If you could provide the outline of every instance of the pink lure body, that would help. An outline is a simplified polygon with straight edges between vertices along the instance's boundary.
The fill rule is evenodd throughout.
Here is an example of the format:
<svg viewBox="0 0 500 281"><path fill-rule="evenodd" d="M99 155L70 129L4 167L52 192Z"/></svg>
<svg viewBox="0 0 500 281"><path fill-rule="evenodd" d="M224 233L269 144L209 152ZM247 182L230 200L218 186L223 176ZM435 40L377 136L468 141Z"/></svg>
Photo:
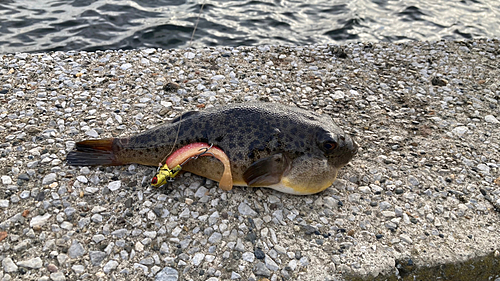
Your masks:
<svg viewBox="0 0 500 281"><path fill-rule="evenodd" d="M189 144L179 149L174 152L167 158L166 162L167 166L172 168L178 165L183 164L183 162L192 157L196 157L197 155L204 156L212 156L216 158L221 161L224 167L224 171L219 183L220 188L227 191L232 189L233 183L229 158L227 156L220 148L204 143L199 142ZM201 153L206 150L208 151L202 155Z"/></svg>

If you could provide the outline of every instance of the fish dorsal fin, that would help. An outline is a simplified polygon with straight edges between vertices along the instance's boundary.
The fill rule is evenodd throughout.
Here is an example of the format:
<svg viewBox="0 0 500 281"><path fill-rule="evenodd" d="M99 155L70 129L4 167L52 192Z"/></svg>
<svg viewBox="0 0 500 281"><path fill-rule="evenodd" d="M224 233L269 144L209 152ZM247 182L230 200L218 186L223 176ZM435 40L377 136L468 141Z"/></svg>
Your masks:
<svg viewBox="0 0 500 281"><path fill-rule="evenodd" d="M175 123L181 120L187 119L188 118L194 115L199 113L199 111L189 111L184 113L178 117L174 118L171 122L171 123Z"/></svg>
<svg viewBox="0 0 500 281"><path fill-rule="evenodd" d="M264 187L279 183L281 181L281 177L289 170L291 166L291 162L287 156L281 153L278 153L265 158L260 159L249 166L244 172L243 177L248 186L259 187Z"/></svg>

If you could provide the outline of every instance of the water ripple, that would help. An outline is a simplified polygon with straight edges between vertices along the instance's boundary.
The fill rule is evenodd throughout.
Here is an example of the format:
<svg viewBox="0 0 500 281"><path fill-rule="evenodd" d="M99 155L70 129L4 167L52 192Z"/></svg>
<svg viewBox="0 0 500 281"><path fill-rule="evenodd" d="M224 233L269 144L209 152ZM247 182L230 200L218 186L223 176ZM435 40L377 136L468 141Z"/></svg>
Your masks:
<svg viewBox="0 0 500 281"><path fill-rule="evenodd" d="M206 1L192 45L196 47L211 46L230 46L267 44L300 45L319 43L345 43L355 41L380 41L399 42L409 40L465 39L483 37L499 37L500 5L498 1L490 0L473 1L417 0L400 1L386 0L336 0L333 5L331 0L300 1L296 0L247 0L243 1ZM191 35L203 1L163 0L156 1L140 0L123 1L113 0L5 0L0 3L0 53L64 50L131 49L143 47L180 48L189 46Z"/></svg>

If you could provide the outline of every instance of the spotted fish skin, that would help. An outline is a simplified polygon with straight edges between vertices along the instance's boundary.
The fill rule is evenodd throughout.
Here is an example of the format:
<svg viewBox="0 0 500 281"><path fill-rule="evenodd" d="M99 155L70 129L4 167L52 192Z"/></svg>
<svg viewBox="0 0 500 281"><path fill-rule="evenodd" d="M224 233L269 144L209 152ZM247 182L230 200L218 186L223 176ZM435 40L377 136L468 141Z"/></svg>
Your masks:
<svg viewBox="0 0 500 281"><path fill-rule="evenodd" d="M133 163L156 166L172 152L192 142L203 142L215 145L226 153L230 161L234 184L242 186L267 186L284 192L296 194L308 194L320 192L332 184L336 177L338 170L349 162L357 152L358 145L337 126L329 116L321 115L295 107L272 103L241 103L218 107L214 107L200 111L188 112L168 123L161 125L129 138L108 139L107 158L101 161L82 161L85 157L85 153L92 153L93 144L83 142L77 143L76 150L69 153L67 158L70 165L119 165ZM203 157L187 163L182 169L217 181L223 173L223 165L213 157ZM96 155L86 158L99 159Z"/></svg>

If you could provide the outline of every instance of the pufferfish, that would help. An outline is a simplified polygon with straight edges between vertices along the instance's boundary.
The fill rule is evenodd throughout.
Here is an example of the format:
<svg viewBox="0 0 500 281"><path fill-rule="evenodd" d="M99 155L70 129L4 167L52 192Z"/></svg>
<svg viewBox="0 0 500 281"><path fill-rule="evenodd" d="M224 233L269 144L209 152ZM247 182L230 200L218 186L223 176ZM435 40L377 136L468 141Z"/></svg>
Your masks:
<svg viewBox="0 0 500 281"><path fill-rule="evenodd" d="M225 171L232 177L232 184L236 186L266 187L287 193L301 195L318 193L332 185L340 169L348 163L358 151L358 145L334 123L330 116L322 115L296 107L273 103L238 103L225 106L214 107L198 111L187 112L171 121L130 137L87 140L77 142L74 149L67 154L67 164L77 166L97 165L114 166L134 163L151 166L157 166L168 158L171 152L175 152L192 143L205 143L223 152L230 163L222 163L217 157L196 157L184 164L181 169L215 181L220 181Z"/></svg>

